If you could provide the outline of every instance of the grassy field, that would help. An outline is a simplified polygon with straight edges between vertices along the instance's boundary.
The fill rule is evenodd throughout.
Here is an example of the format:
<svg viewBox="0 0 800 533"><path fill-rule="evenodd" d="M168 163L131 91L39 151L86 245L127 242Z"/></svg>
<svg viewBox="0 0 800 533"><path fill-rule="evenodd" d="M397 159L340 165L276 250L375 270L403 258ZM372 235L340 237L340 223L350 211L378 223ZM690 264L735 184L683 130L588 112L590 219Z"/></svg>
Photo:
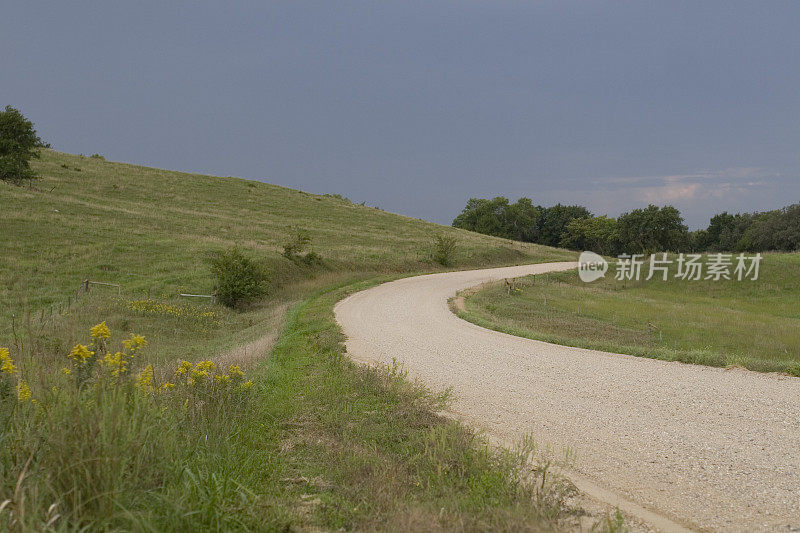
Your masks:
<svg viewBox="0 0 800 533"><path fill-rule="evenodd" d="M340 331L333 321L332 304L345 294L381 280L443 268L430 261L433 236L446 233L458 238L454 269L573 258L570 252L518 243L443 227L327 196L318 196L252 181L171 172L46 151L36 167L43 177L31 189L0 184L0 232L4 253L0 268L0 347L8 347L8 362L0 373L0 530L171 530L442 529L550 530L567 526L575 517L564 503L565 489L556 483L542 485L546 467L531 469L519 454L494 451L469 429L435 415L446 399L409 382L399 370L358 368L344 357ZM209 294L214 284L204 257L236 244L266 265L272 282L267 300L238 313L203 300L178 299L179 292ZM308 233L323 262L310 264L285 258L279 252L299 229ZM98 353L85 363L67 356L78 342ZM149 343L132 354L120 342L133 334L143 334ZM89 328L105 320L111 338L90 337ZM117 287L93 286L88 293L77 291L84 279L121 285Z"/></svg>
<svg viewBox="0 0 800 533"><path fill-rule="evenodd" d="M691 363L719 366L738 365L752 370L785 372L800 375L800 254L765 254L758 280L685 281L672 279L622 283L614 280L614 264L604 279L587 284L579 280L576 271L519 279L520 291L509 294L504 285L489 286L466 298L463 317L484 326L517 335L562 344Z"/></svg>
<svg viewBox="0 0 800 533"><path fill-rule="evenodd" d="M363 206L330 196L319 196L255 181L172 172L45 150L35 167L42 177L32 190L0 183L0 201L4 210L0 222L0 245L3 251L0 274L0 346L13 342L12 316L18 328L41 322L73 302L83 279L121 285L121 296L114 287L94 287L88 298L83 294L80 308L100 306L89 314L113 321L115 329L149 331L165 360L176 358L188 342L180 333L188 319L167 312L159 315L131 311L135 302L148 299L177 308L188 308L188 314L217 313L215 320L195 320L188 338L200 337L204 342L190 342L198 357L215 353L231 334L237 340L257 334L258 313L237 314L221 309L207 310L200 300L177 300L178 293L209 294L214 284L204 257L210 252L238 244L269 264L275 293L289 285L325 274L331 277L339 273L402 273L437 269L429 259L434 234L452 234L459 240L453 268L477 267L550 260L573 256L565 251L514 242L445 227ZM298 229L311 236L311 248L323 258L324 266L311 267L287 260L280 253Z"/></svg>

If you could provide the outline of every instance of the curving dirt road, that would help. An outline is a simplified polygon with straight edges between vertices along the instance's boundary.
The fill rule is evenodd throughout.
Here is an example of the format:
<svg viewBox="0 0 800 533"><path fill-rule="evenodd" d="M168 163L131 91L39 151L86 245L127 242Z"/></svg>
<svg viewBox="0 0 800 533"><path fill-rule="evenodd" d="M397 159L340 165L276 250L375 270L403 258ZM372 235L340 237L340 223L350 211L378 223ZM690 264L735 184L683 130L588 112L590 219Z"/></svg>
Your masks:
<svg viewBox="0 0 800 533"><path fill-rule="evenodd" d="M433 389L452 387L457 399L453 408L462 419L502 442L512 442L527 433L558 451L568 445L577 455L573 478L579 487L640 517L660 529L679 530L682 525L692 529L727 531L800 531L800 378L674 363L550 344L493 332L464 321L451 314L446 301L458 291L496 279L574 268L574 263L554 263L427 275L393 281L350 296L337 305L334 312L348 339L347 350L354 359L372 363L397 361Z"/></svg>

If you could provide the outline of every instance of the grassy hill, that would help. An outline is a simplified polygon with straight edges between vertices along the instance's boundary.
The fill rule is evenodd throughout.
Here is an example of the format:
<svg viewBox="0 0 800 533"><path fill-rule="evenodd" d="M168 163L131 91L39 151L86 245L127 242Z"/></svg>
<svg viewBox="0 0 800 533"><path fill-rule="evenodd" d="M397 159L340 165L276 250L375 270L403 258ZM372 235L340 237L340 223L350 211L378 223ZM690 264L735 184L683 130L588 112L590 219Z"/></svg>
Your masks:
<svg viewBox="0 0 800 533"><path fill-rule="evenodd" d="M0 200L5 212L0 222L0 245L4 251L0 274L0 347L12 342L12 314L17 325L39 319L58 329L47 317L75 304L75 295L84 279L121 285L119 299L115 288L94 286L90 298L78 293L81 303L71 314L70 331L50 331L49 343L57 350L64 350L77 335L74 331L100 318L111 321L120 330L146 332L159 343L149 356L159 361L210 356L231 345L259 337L275 315L268 304L243 315L217 307L208 310L203 299L178 299L179 293L210 294L214 285L206 260L207 253L238 245L268 264L273 283L271 303L299 298L308 287L308 280L424 271L438 268L430 259L433 236L444 232L458 238L454 269L562 259L574 254L560 250L499 239L382 211L332 196L320 196L256 181L173 172L44 150L35 167L42 177L31 190L0 183ZM311 248L323 258L324 267L310 268L287 259L279 253L300 229L311 237ZM215 320L196 320L186 329L187 319L177 320L169 313L131 312L143 300L151 300L146 306L167 305L188 316L214 312ZM297 283L305 283L305 290L296 290Z"/></svg>
<svg viewBox="0 0 800 533"><path fill-rule="evenodd" d="M0 504L0 529L117 529L142 531L359 529L416 530L538 530L559 528L572 517L547 466L522 474L529 454L495 453L467 428L434 414L447 399L408 381L399 369L361 369L346 358L331 307L346 294L393 277L442 268L430 260L433 235L450 234L458 239L454 268L480 267L573 258L570 252L484 236L389 213L330 196L319 196L254 181L165 171L46 150L34 166L43 178L28 189L0 183L0 245L0 349L0 408ZM243 312L232 311L204 300L178 298L180 292L207 294L214 288L206 255L236 245L266 264L272 284L267 299ZM279 253L300 229L308 233L321 262L292 261ZM132 353L120 343L132 334L144 335L148 343ZM120 285L79 290L83 279ZM110 328L108 339L103 328L89 329L102 321ZM245 376L227 367L240 364Z"/></svg>
<svg viewBox="0 0 800 533"><path fill-rule="evenodd" d="M209 252L237 245L252 251L273 265L273 276L282 283L306 276L279 253L298 228L310 234L312 249L323 257L331 271L399 273L435 269L429 258L432 236L438 233L453 234L459 239L455 268L476 267L559 259L573 255L568 252L489 237L390 213L330 196L320 196L256 181L172 172L46 150L35 166L42 177L33 190L0 183L0 201L5 208L0 223L0 245L4 251L0 274L0 341L7 338L10 313L19 316L65 302L84 279L121 284L124 293L173 297L181 292L210 294L213 283L203 257Z"/></svg>

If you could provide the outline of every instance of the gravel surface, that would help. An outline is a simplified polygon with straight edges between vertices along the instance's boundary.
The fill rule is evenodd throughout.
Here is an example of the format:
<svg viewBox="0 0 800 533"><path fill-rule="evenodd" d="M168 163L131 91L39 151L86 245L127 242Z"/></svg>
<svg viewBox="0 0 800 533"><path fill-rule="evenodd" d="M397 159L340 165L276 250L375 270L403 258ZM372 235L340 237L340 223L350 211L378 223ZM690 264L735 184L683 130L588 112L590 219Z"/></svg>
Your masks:
<svg viewBox="0 0 800 533"><path fill-rule="evenodd" d="M599 498L633 503L628 511L641 516L636 507L652 513L647 521L662 529L679 529L678 523L692 529L727 531L800 531L800 379L786 376L682 364L550 344L490 331L459 319L449 310L447 302L458 291L492 280L575 267L574 263L545 264L428 275L393 281L350 296L337 305L334 312L348 339L347 350L356 361L375 363L401 362L408 372L434 389L452 388L457 398L452 409L466 422L485 430L494 440L510 443L531 432L536 441L559 452L568 446L577 456L574 472L577 486L594 491ZM667 518L658 524L653 516Z"/></svg>

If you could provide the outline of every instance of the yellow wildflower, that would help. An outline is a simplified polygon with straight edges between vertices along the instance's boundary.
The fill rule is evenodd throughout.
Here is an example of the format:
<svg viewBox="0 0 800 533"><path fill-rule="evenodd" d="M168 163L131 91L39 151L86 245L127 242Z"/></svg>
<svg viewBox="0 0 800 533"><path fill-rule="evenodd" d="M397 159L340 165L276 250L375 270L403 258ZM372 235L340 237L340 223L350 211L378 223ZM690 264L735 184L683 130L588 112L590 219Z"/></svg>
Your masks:
<svg viewBox="0 0 800 533"><path fill-rule="evenodd" d="M242 384L243 388L248 389L252 387L253 386L253 382L251 380L247 380L243 385Z"/></svg>
<svg viewBox="0 0 800 533"><path fill-rule="evenodd" d="M231 376L230 376L226 374L222 374L220 375L216 375L214 378L215 382L222 384L226 384L231 382Z"/></svg>
<svg viewBox="0 0 800 533"><path fill-rule="evenodd" d="M161 392L165 392L169 390L174 388L175 386L173 383L169 382L165 382L157 389L159 393Z"/></svg>
<svg viewBox="0 0 800 533"><path fill-rule="evenodd" d="M70 375L72 374L72 370L71 369L67 367L63 367L60 371L66 375Z"/></svg>
<svg viewBox="0 0 800 533"><path fill-rule="evenodd" d="M17 368L14 364L10 356L9 350L6 348L0 348L0 373L9 374L14 374L17 372Z"/></svg>
<svg viewBox="0 0 800 533"><path fill-rule="evenodd" d="M91 328L91 334L92 338L97 338L106 339L110 337L111 333L105 321L98 324Z"/></svg>
<svg viewBox="0 0 800 533"><path fill-rule="evenodd" d="M85 364L88 359L95 355L95 352L91 351L85 346L81 344L77 344L67 356L76 363Z"/></svg>
<svg viewBox="0 0 800 533"><path fill-rule="evenodd" d="M136 386L145 393L153 391L152 381L153 382L154 373L152 365L148 365L138 374L136 382Z"/></svg>
<svg viewBox="0 0 800 533"><path fill-rule="evenodd" d="M232 376L239 377L243 377L244 373L241 369L239 365L230 365L228 373Z"/></svg>
<svg viewBox="0 0 800 533"><path fill-rule="evenodd" d="M178 369L176 371L176 375L181 376L188 374L189 371L192 367L192 363L188 361L184 360L182 360L179 365Z"/></svg>
<svg viewBox="0 0 800 533"><path fill-rule="evenodd" d="M215 364L211 361L201 361L196 364L196 369L200 371L207 371L212 372L215 368Z"/></svg>
<svg viewBox="0 0 800 533"><path fill-rule="evenodd" d="M144 336L141 335L131 334L130 338L122 341L123 345L132 352L138 349L138 348L146 346L147 342Z"/></svg>
<svg viewBox="0 0 800 533"><path fill-rule="evenodd" d="M30 388L27 383L23 380L21 380L18 385L17 390L17 394L19 402L25 402L30 400L32 396Z"/></svg>
<svg viewBox="0 0 800 533"><path fill-rule="evenodd" d="M128 369L127 365L128 363L124 353L120 352L116 352L113 356L111 353L106 354L102 362L108 367L110 372L113 377L118 377L122 374L126 373Z"/></svg>

